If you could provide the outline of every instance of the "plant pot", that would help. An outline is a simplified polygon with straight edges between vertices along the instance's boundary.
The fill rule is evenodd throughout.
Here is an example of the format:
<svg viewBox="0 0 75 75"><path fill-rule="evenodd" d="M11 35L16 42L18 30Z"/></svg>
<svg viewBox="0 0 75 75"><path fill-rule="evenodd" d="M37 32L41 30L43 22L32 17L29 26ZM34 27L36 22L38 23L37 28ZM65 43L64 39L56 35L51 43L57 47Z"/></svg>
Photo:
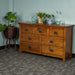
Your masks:
<svg viewBox="0 0 75 75"><path fill-rule="evenodd" d="M5 31L4 32L5 37L9 39L11 39L12 37L12 39L16 38L17 34L17 28L13 26L11 27L7 27Z"/></svg>
<svg viewBox="0 0 75 75"><path fill-rule="evenodd" d="M48 25L52 25L53 23L53 21L48 19L47 22Z"/></svg>
<svg viewBox="0 0 75 75"><path fill-rule="evenodd" d="M38 24L43 24L44 19L42 18L38 18Z"/></svg>

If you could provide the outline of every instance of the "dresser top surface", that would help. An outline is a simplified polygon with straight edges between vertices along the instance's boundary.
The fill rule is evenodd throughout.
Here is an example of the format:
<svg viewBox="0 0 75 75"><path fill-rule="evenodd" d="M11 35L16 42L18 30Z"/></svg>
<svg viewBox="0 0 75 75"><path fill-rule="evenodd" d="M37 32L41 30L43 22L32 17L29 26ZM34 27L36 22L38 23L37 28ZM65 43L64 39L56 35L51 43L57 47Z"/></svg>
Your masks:
<svg viewBox="0 0 75 75"><path fill-rule="evenodd" d="M42 24L38 24L26 23L20 23L18 24L27 25L37 25L41 26L39 25L43 26L47 26L56 27L64 27L62 28L69 27L73 27L75 25L68 24L58 25L54 24L52 25Z"/></svg>

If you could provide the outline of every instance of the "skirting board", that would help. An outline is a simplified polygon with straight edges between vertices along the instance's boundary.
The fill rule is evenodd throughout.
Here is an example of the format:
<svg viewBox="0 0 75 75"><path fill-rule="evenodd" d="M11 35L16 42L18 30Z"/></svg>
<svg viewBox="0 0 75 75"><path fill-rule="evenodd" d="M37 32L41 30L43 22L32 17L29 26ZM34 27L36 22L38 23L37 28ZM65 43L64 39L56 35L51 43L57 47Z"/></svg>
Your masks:
<svg viewBox="0 0 75 75"><path fill-rule="evenodd" d="M4 46L0 46L0 50L5 49L5 44ZM15 45L14 44L10 44L10 47L14 47ZM16 47L19 48L19 45L17 44L16 43ZM8 44L7 47L8 49Z"/></svg>
<svg viewBox="0 0 75 75"><path fill-rule="evenodd" d="M0 50L5 49L5 46L0 46ZM14 44L10 44L10 47L14 47L15 45ZM17 48L19 48L19 44L16 44ZM72 54L72 57L75 57L75 54ZM7 47L8 49L8 44Z"/></svg>

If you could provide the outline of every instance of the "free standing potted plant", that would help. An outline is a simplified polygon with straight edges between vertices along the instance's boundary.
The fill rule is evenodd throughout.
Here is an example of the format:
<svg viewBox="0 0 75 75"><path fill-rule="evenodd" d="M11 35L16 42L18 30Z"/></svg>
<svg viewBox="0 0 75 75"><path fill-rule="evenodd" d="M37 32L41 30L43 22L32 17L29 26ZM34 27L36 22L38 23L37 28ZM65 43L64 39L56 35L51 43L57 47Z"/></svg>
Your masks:
<svg viewBox="0 0 75 75"><path fill-rule="evenodd" d="M44 20L45 13L39 12L38 11L37 15L39 18L38 17L38 22L39 24L43 24Z"/></svg>
<svg viewBox="0 0 75 75"><path fill-rule="evenodd" d="M11 25L17 20L16 13L10 12L8 12L4 18L6 21L7 19L8 24L5 30L4 29L4 34L6 38L10 39L11 38L16 38L17 32L17 27Z"/></svg>
<svg viewBox="0 0 75 75"><path fill-rule="evenodd" d="M14 39L15 47L16 50L16 39L17 31L17 27L11 25L17 20L16 13L10 12L8 12L4 18L6 21L7 19L8 25L4 24L0 24L0 32L4 31L4 34L7 39L6 42L5 51L6 51L8 39L9 39L9 48L10 46L10 39Z"/></svg>

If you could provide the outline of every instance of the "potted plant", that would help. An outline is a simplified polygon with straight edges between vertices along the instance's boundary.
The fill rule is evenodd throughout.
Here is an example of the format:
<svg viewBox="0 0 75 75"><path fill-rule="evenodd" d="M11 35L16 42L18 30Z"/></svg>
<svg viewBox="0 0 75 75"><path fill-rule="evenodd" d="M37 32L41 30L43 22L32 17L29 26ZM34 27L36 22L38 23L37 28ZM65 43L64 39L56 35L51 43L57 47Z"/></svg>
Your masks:
<svg viewBox="0 0 75 75"><path fill-rule="evenodd" d="M37 15L39 18L38 17L38 22L39 24L43 24L44 20L45 13L39 12L38 11Z"/></svg>
<svg viewBox="0 0 75 75"><path fill-rule="evenodd" d="M46 14L46 21L48 25L52 25L53 23L53 18L56 17L52 14L53 15L47 14Z"/></svg>
<svg viewBox="0 0 75 75"><path fill-rule="evenodd" d="M5 37L10 39L11 38L16 38L17 32L17 27L11 25L17 20L16 13L10 12L8 12L4 18L6 21L7 19L8 25L6 26L5 24L6 28L4 31L4 33Z"/></svg>

